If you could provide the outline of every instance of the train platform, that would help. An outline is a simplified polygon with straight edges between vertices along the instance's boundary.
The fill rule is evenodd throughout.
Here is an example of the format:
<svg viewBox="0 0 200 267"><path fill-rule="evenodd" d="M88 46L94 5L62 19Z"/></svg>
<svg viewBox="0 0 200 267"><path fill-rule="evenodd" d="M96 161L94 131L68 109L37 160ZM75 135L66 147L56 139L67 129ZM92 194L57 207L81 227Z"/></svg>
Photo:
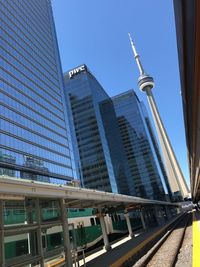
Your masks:
<svg viewBox="0 0 200 267"><path fill-rule="evenodd" d="M192 266L195 267L199 267L200 265L200 233L200 211L194 211L193 214L193 222L192 226L193 230L192 236L193 234L193 249Z"/></svg>
<svg viewBox="0 0 200 267"><path fill-rule="evenodd" d="M159 237L162 233L177 217L176 217L159 226L150 229L141 233L133 238L127 237L112 245L112 249L106 252L105 248L101 250L85 258L87 266L88 267L103 267L101 266L108 267L119 267L130 259L137 255L140 251L154 240ZM81 260L80 262L80 266L84 266Z"/></svg>

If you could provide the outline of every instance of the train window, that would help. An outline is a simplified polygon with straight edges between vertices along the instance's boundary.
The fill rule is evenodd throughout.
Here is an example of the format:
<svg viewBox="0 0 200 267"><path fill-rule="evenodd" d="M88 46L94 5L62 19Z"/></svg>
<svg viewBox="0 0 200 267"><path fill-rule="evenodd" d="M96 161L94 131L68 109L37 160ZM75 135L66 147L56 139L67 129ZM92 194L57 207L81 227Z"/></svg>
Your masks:
<svg viewBox="0 0 200 267"><path fill-rule="evenodd" d="M100 224L100 220L97 216L95 219L96 221L96 225L99 225Z"/></svg>
<svg viewBox="0 0 200 267"><path fill-rule="evenodd" d="M14 210L13 214L16 215L22 215L23 214L24 216L25 211L23 210Z"/></svg>
<svg viewBox="0 0 200 267"><path fill-rule="evenodd" d="M22 240L16 241L16 256L22 256L20 255L28 254L28 240L26 239L24 240Z"/></svg>
<svg viewBox="0 0 200 267"><path fill-rule="evenodd" d="M10 215L10 211L6 210L3 211L3 216L9 216Z"/></svg>
<svg viewBox="0 0 200 267"><path fill-rule="evenodd" d="M79 211L85 211L85 209L81 208L80 207Z"/></svg>
<svg viewBox="0 0 200 267"><path fill-rule="evenodd" d="M70 208L69 211L72 212L77 212L77 209L73 208Z"/></svg>
<svg viewBox="0 0 200 267"><path fill-rule="evenodd" d="M94 218L90 218L90 221L92 226L96 224L95 223Z"/></svg>
<svg viewBox="0 0 200 267"><path fill-rule="evenodd" d="M60 246L62 241L61 240L61 233L53 233L55 234L51 234L50 237L50 245L54 247L56 246Z"/></svg>

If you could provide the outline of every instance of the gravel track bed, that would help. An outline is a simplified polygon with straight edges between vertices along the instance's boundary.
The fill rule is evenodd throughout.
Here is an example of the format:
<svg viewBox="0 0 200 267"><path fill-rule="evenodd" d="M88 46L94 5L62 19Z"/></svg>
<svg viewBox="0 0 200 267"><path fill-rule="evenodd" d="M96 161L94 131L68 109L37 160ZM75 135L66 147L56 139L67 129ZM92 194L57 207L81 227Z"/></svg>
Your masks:
<svg viewBox="0 0 200 267"><path fill-rule="evenodd" d="M150 250L149 248L149 251L142 257L132 266L135 267L141 267L142 265L142 264L152 252L156 247L157 246L157 242ZM161 241L161 240L163 237L159 240Z"/></svg>
<svg viewBox="0 0 200 267"><path fill-rule="evenodd" d="M151 260L147 267L152 267L152 266L156 267L161 266L166 266L164 267L172 266L173 260L176 254L176 251L177 245L181 240L184 230L184 229L180 228L182 229L177 229L173 231L166 241L161 247Z"/></svg>
<svg viewBox="0 0 200 267"><path fill-rule="evenodd" d="M190 219L190 223L186 230L184 240L178 256L177 262L175 266L176 267L192 267L192 228L191 221Z"/></svg>
<svg viewBox="0 0 200 267"><path fill-rule="evenodd" d="M178 225L174 231L169 235L167 239L152 258L148 264L144 267L165 267L172 266L175 255L176 257L178 243L179 244L180 243L183 235L185 225L188 217L187 218L185 217ZM176 263L176 267L191 267L192 261L191 259L192 255L192 242L191 225L190 227L191 221L191 215L188 216L190 216L189 223L189 227L186 229L185 236L180 253L178 258L178 262ZM144 265L144 261L147 259L149 254L153 251L156 246L156 244L154 247L149 250L147 254L134 264L133 267L137 267L144 266Z"/></svg>

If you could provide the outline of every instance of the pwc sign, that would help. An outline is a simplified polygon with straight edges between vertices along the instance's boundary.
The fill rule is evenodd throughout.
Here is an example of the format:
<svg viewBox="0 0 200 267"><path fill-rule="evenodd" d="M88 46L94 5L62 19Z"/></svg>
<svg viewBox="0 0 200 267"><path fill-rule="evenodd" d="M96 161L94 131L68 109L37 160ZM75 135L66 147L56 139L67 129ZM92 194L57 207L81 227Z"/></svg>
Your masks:
<svg viewBox="0 0 200 267"><path fill-rule="evenodd" d="M75 75L81 72L86 70L86 66L85 65L81 65L81 66L74 69L70 71L69 72L69 78L71 78Z"/></svg>

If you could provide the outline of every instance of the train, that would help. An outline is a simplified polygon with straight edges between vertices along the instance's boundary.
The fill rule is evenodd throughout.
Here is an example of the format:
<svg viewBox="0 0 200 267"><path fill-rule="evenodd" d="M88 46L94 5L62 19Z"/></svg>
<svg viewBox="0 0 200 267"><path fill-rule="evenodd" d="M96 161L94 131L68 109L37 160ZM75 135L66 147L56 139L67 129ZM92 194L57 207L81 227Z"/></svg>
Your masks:
<svg viewBox="0 0 200 267"><path fill-rule="evenodd" d="M82 209L76 209L68 209L68 220L70 241L72 249L91 249L101 243L103 238L99 219L96 215L96 211L92 208ZM31 254L33 255L36 249L31 241L37 233L24 233L12 236L5 236L4 240L5 246L5 259L8 261L16 257ZM61 225L58 224L50 228L42 229L42 244L45 252L50 252L62 247L63 243L63 234ZM105 222L108 235L113 239L125 235L128 231L124 214L119 212L120 213L109 214L105 215ZM5 226L18 225L18 226L27 224L27 215L25 210L21 207L17 208L10 207L4 210L4 222ZM58 210L55 208L47 208L42 210L42 221L47 223L58 220L60 215ZM130 220L134 230L139 229L142 225L139 215L136 211L131 214ZM35 218L35 214L33 214L33 219Z"/></svg>

